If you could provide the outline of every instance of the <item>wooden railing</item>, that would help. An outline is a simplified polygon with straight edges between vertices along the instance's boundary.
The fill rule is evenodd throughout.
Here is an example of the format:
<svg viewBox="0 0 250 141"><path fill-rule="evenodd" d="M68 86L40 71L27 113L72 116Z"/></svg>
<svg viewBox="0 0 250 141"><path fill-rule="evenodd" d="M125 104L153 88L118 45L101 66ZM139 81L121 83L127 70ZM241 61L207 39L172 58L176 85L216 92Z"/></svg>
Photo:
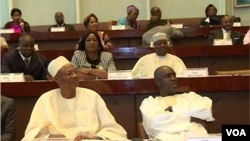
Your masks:
<svg viewBox="0 0 250 141"><path fill-rule="evenodd" d="M250 124L249 109L250 111L249 104L249 75L247 76L215 76L195 78L179 78L178 81L180 92L187 89L187 88L204 96L210 97L213 101L213 114L216 120L209 124L209 133L221 132L221 126L224 124ZM139 112L139 107L143 99L151 95L156 96L158 95L159 91L153 79L138 79L136 80L105 80L81 81L79 86L92 89L100 94L103 98L112 114L113 114L118 123L119 123L127 130L129 139L137 137L136 127L138 122L142 120L140 110ZM17 133L17 141L18 141L22 138L34 105L38 97L45 92L58 87L56 83L51 81L38 81L34 82L1 83L1 94L10 97L14 98L16 107Z"/></svg>

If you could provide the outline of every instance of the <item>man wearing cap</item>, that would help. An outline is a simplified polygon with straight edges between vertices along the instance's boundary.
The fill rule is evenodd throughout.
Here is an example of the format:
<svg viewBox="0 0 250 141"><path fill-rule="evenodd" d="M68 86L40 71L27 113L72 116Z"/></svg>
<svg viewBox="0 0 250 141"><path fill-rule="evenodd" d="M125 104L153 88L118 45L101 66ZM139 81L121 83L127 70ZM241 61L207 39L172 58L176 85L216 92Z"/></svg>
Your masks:
<svg viewBox="0 0 250 141"><path fill-rule="evenodd" d="M135 65L132 70L133 77L136 78L153 78L153 75L156 68L163 65L167 65L173 68L177 75L178 76L182 76L184 71L185 69L186 71L186 67L182 60L178 57L169 53L167 53L167 49L169 46L171 50L170 42L165 33L155 33L152 38L153 44L155 51L155 53L148 54L140 58Z"/></svg>
<svg viewBox="0 0 250 141"><path fill-rule="evenodd" d="M80 141L84 139L126 139L127 135L126 131L117 123L112 115L109 111L100 95L92 90L78 87L79 81L78 75L78 71L64 56L59 56L59 57L51 61L48 67L48 71L53 78L55 82L59 85L59 88L49 91L43 94L37 101L32 112L30 120L27 127L25 131L25 135L22 141L29 141L35 138L67 138L76 141Z"/></svg>

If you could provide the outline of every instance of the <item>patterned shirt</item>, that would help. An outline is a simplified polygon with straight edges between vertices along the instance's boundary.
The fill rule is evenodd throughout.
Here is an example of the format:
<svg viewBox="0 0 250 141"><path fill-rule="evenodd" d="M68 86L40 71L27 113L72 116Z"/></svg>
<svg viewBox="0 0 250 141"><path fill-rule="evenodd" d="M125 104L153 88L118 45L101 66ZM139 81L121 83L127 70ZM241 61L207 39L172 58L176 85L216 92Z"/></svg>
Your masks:
<svg viewBox="0 0 250 141"><path fill-rule="evenodd" d="M77 50L73 53L75 54L73 56L71 62L75 67L80 68L89 68L94 64L90 64L87 60L86 54L85 51ZM116 67L114 63L113 56L111 53L107 52L101 52L100 61L101 62L97 65L97 68L102 68L107 71L116 70Z"/></svg>

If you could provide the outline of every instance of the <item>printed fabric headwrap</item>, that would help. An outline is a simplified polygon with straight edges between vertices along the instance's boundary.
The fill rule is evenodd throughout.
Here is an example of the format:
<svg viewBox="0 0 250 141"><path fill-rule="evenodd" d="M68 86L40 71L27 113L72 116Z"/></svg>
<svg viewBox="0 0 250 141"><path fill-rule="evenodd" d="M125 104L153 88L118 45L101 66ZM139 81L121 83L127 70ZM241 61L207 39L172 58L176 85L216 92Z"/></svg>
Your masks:
<svg viewBox="0 0 250 141"><path fill-rule="evenodd" d="M138 10L138 8L137 7L133 5L129 5L127 8L127 14L128 14L133 10Z"/></svg>

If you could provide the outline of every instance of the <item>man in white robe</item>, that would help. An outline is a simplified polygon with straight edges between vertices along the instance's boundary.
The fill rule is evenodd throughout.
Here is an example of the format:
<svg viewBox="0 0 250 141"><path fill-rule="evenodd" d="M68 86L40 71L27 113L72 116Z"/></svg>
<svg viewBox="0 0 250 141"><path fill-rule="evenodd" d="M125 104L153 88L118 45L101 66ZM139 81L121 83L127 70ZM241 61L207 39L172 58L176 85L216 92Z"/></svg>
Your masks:
<svg viewBox="0 0 250 141"><path fill-rule="evenodd" d="M153 97L151 96L143 100L140 106L140 108L142 115L143 125L146 132L151 139L158 139L164 141L185 141L186 135L202 135L207 134L206 128L202 126L208 121L213 121L214 119L212 115L212 100L207 97L203 97L199 95L194 92L190 92L181 94L174 94L177 87L177 83L176 74L173 69L168 66L162 66L157 68L154 74L156 84L159 88L160 96Z"/></svg>
<svg viewBox="0 0 250 141"><path fill-rule="evenodd" d="M155 53L148 54L140 58L136 63L132 70L132 74L134 78L153 78L155 69L163 65L167 65L173 68L174 70L177 74L177 76L183 76L184 70L186 70L186 67L183 61L178 57L169 53L167 53L167 48L170 47L170 42L165 33L157 33L152 36L152 37Z"/></svg>
<svg viewBox="0 0 250 141"><path fill-rule="evenodd" d="M108 109L105 103L99 94L92 90L78 87L79 81L78 74L78 70L64 57L61 56L51 61L48 67L49 72L60 88L48 91L40 96L35 105L32 112L31 117L25 132L25 135L22 141L30 141L36 138L66 138L71 139L75 141L80 141L83 139L116 139L118 140L127 138L127 134L123 127L118 124Z"/></svg>

